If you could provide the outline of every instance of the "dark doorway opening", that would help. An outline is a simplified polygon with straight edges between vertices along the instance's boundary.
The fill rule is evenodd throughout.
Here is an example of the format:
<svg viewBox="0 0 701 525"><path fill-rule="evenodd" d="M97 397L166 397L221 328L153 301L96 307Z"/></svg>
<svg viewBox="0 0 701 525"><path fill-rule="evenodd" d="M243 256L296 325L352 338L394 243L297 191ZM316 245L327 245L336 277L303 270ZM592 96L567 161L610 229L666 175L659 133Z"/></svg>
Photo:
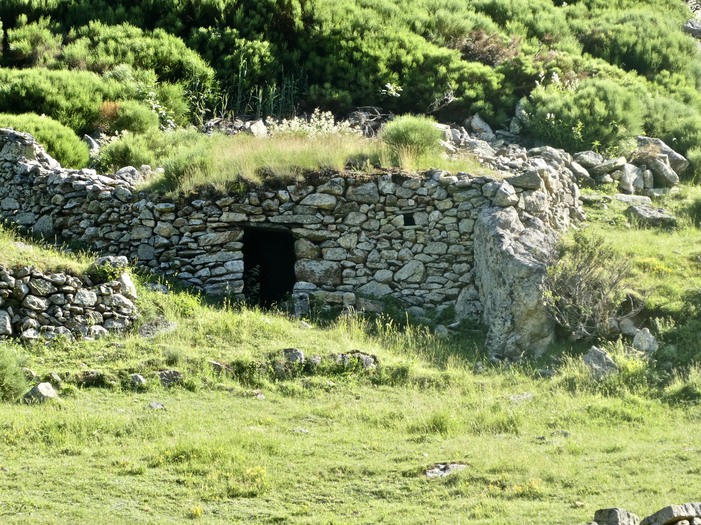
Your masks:
<svg viewBox="0 0 701 525"><path fill-rule="evenodd" d="M249 302L263 306L269 307L284 300L291 294L295 281L295 270L294 239L290 231L273 229L257 228L245 228L243 242L244 268L244 294Z"/></svg>

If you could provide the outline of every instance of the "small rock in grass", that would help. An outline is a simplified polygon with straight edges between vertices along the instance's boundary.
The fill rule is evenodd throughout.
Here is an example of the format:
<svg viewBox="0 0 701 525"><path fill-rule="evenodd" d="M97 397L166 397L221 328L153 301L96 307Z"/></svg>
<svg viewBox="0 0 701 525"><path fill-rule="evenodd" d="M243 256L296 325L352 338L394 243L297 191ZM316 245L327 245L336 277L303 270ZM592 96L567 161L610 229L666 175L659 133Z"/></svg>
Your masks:
<svg viewBox="0 0 701 525"><path fill-rule="evenodd" d="M159 402L153 401L147 405L147 408L154 410L164 410L166 409L165 405Z"/></svg>
<svg viewBox="0 0 701 525"><path fill-rule="evenodd" d="M438 463L429 469L425 471L425 476L429 478L438 478L445 477L457 472L464 470L467 466L463 464L457 463L447 463L449 464Z"/></svg>
<svg viewBox="0 0 701 525"><path fill-rule="evenodd" d="M583 360L585 364L590 371L592 375L597 381L602 379L613 373L618 372L618 367L608 354L604 351L594 346L592 346L588 353L584 356Z"/></svg>
<svg viewBox="0 0 701 525"><path fill-rule="evenodd" d="M35 386L25 394L23 398L26 403L43 403L49 400L58 399L58 395L51 384L46 381Z"/></svg>
<svg viewBox="0 0 701 525"><path fill-rule="evenodd" d="M633 347L637 350L644 353L649 355L657 351L659 346L657 341L655 337L651 334L648 328L643 328L637 332L633 340Z"/></svg>
<svg viewBox="0 0 701 525"><path fill-rule="evenodd" d="M147 380L141 375L137 373L135 373L130 376L130 383L131 387L136 389L145 387L147 383Z"/></svg>

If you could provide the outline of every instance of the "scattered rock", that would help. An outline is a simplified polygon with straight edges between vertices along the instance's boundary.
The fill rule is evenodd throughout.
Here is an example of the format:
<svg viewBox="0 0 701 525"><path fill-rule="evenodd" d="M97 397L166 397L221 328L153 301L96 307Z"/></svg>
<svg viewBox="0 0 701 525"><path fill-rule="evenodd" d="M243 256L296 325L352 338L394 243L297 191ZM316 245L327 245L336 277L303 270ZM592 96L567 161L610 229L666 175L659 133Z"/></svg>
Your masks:
<svg viewBox="0 0 701 525"><path fill-rule="evenodd" d="M438 463L433 466L425 471L425 476L429 478L442 478L463 470L467 468L467 465L459 463Z"/></svg>
<svg viewBox="0 0 701 525"><path fill-rule="evenodd" d="M183 376L182 373L176 370L165 370L157 373L162 385L167 388L180 384L183 380Z"/></svg>
<svg viewBox="0 0 701 525"><path fill-rule="evenodd" d="M346 367L358 364L365 370L375 368L378 363L376 356L371 355L355 350L348 353L342 353L337 356L336 361Z"/></svg>
<svg viewBox="0 0 701 525"><path fill-rule="evenodd" d="M694 503L688 503L680 505L672 505L664 508L652 515L643 519L640 525L668 525L675 524L683 520L692 520L701 517L701 503L696 502Z"/></svg>
<svg viewBox="0 0 701 525"><path fill-rule="evenodd" d="M144 323L138 330L140 336L146 338L152 338L157 335L174 331L177 327L177 323L168 320L164 317L161 316L151 321Z"/></svg>
<svg viewBox="0 0 701 525"><path fill-rule="evenodd" d="M606 509L600 509L595 512L594 521L599 525L639 525L640 520L638 516L627 511L621 508L610 508Z"/></svg>
<svg viewBox="0 0 701 525"><path fill-rule="evenodd" d="M135 373L130 376L130 386L135 389L139 389L143 388L147 385L147 381L141 374Z"/></svg>
<svg viewBox="0 0 701 525"><path fill-rule="evenodd" d="M305 360L304 352L295 348L287 348L282 351L285 359L288 363L293 363L304 364Z"/></svg>
<svg viewBox="0 0 701 525"><path fill-rule="evenodd" d="M612 374L618 372L619 368L606 352L594 346L592 346L588 353L583 357L583 361L595 379L599 381Z"/></svg>
<svg viewBox="0 0 701 525"><path fill-rule="evenodd" d="M23 399L27 403L43 403L49 400L58 399L58 395L51 384L46 381L35 386L25 394Z"/></svg>
<svg viewBox="0 0 701 525"><path fill-rule="evenodd" d="M648 355L652 354L658 350L659 345L655 337L650 332L648 328L644 328L636 332L633 341L633 348Z"/></svg>
<svg viewBox="0 0 701 525"><path fill-rule="evenodd" d="M631 206L625 210L625 214L637 223L646 226L668 228L676 227L678 219L662 208L655 208L651 206L640 205L638 206Z"/></svg>
<svg viewBox="0 0 701 525"><path fill-rule="evenodd" d="M155 410L166 410L166 408L164 404L159 402L153 401L151 401L147 406L148 409Z"/></svg>

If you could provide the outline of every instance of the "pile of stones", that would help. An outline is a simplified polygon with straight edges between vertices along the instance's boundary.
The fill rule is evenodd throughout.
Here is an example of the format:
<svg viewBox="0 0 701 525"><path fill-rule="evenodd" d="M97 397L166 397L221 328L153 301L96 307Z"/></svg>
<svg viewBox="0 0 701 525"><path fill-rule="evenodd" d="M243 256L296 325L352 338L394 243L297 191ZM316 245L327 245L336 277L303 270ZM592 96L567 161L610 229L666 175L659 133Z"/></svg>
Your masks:
<svg viewBox="0 0 701 525"><path fill-rule="evenodd" d="M701 503L687 503L680 505L672 505L664 508L642 520L636 515L621 508L611 508L598 510L595 514L594 521L587 525L701 525Z"/></svg>

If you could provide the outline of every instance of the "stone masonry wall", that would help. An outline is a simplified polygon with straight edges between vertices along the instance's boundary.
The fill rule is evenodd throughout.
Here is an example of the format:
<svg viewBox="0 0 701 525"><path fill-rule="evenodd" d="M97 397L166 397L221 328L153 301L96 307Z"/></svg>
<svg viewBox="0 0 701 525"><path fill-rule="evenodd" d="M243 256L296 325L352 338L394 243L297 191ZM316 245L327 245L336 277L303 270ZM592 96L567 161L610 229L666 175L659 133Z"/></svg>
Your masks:
<svg viewBox="0 0 701 525"><path fill-rule="evenodd" d="M273 190L259 189L242 196L190 197L168 200L138 191L134 185L136 169L124 169L114 175L98 175L92 170L70 170L62 168L28 135L0 129L0 216L37 234L81 242L102 253L120 255L158 272L173 276L209 294L243 298L243 228L258 227L288 229L295 238L295 295L305 294L348 305L361 306L365 297L393 297L419 316L454 308L457 319L480 319L489 290L481 289L475 273L475 225L483 210L511 208L520 221L538 231L561 231L568 227L571 219L580 215L577 184L568 168L569 155L551 148L540 148L518 163L521 170L504 180L434 171L414 176L387 173L376 176L346 174L323 177ZM525 233L513 231L515 238Z"/></svg>

